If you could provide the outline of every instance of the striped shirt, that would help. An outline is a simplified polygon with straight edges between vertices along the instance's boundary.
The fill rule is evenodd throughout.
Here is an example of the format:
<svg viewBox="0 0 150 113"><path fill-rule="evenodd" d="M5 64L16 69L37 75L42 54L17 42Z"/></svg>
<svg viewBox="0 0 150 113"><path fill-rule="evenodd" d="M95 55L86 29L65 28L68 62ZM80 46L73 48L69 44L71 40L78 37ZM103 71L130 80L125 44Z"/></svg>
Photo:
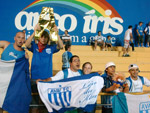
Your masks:
<svg viewBox="0 0 150 113"><path fill-rule="evenodd" d="M104 89L103 87L102 92L106 93L105 89L106 89L113 85L112 78L112 77L107 75L107 73L105 73L101 76L104 80ZM101 104L112 104L112 97L114 96L108 95L110 96L103 95L105 96L101 96ZM112 105L104 105L105 108L112 108ZM106 92L109 93L115 93L112 91L110 92Z"/></svg>

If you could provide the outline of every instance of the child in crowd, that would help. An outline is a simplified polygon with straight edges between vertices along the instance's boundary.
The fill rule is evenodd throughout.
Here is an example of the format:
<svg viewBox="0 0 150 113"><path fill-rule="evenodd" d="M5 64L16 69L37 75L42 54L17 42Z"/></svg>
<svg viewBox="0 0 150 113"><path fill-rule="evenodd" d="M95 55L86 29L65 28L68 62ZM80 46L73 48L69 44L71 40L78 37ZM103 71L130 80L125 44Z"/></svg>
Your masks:
<svg viewBox="0 0 150 113"><path fill-rule="evenodd" d="M112 49L111 36L107 36L107 38L105 44L105 50L108 51L112 50Z"/></svg>

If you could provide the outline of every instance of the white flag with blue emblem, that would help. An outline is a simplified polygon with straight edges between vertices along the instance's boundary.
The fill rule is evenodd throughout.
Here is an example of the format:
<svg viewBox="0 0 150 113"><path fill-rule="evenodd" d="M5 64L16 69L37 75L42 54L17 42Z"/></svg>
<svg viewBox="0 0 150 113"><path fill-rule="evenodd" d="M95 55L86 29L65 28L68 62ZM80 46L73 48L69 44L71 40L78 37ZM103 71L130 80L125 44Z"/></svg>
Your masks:
<svg viewBox="0 0 150 113"><path fill-rule="evenodd" d="M93 74L79 76L57 81L45 82L38 82L38 90L41 98L48 110L48 112L53 112L57 111L60 113L62 113L66 111L67 110L71 110L75 108L80 108L84 110L85 111L90 112L94 109L96 101L97 101L97 97L99 93L103 87L104 83L103 78L97 73L91 73Z"/></svg>
<svg viewBox="0 0 150 113"><path fill-rule="evenodd" d="M113 113L150 113L150 94L145 94L137 95L122 93L118 93L118 95L115 95L112 100L113 109Z"/></svg>
<svg viewBox="0 0 150 113"><path fill-rule="evenodd" d="M1 61L0 59L0 108L2 108L4 110L9 112L10 113L28 113L29 109L29 106L31 98L31 89L29 73L29 65L28 60L24 57L14 61L16 60L10 61Z"/></svg>

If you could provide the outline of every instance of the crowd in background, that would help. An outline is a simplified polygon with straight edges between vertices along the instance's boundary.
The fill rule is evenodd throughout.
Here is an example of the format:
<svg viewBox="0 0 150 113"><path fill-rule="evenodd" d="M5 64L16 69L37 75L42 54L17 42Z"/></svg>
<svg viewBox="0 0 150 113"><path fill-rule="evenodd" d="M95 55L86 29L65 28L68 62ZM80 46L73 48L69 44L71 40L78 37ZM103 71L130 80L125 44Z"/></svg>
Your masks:
<svg viewBox="0 0 150 113"><path fill-rule="evenodd" d="M67 30L65 30L65 34L62 36L62 40L58 35L58 41L54 44L52 45L48 42L50 42L50 38L48 32L44 31L38 41L36 42L33 41L34 37L34 34L37 29L40 29L38 25L37 25L34 30L33 34L25 41L25 33L23 32L18 32L14 38L15 41L12 45L10 42L4 41L0 41L0 48L3 48L4 50L1 56L1 59L7 61L22 58L20 57L25 56L28 60L29 56L28 55L22 47L23 44L25 44L25 47L33 53L31 69L31 83L32 93L38 93L36 83L39 81L54 81L82 75L84 75L92 73L92 65L89 61L83 64L82 69L80 69L80 59L78 55L73 55L71 52L71 38ZM106 63L104 72L102 75L102 71L97 71L100 77L101 76L104 80L104 87L101 92L108 92L106 93L115 92L143 92L143 85L150 86L150 81L146 78L138 75L139 71L139 66L135 64L130 64L127 71L128 71L130 75L121 86L121 83L119 88L118 88L114 82L113 77L116 73L116 64L113 62L109 62L107 63ZM100 30L99 32L98 30L98 34L92 42L91 40L91 45L92 43L95 51L99 45L100 46L102 51L103 50L112 50L111 36L107 36L107 38L103 37ZM143 38L144 34L145 33L147 37L147 45L149 48L150 40L150 22L148 25L145 29L142 26L143 23L139 21L139 25L137 27L137 34L138 44L139 48L144 46L143 42ZM53 54L59 52L59 50L63 48L64 46L65 50L65 51L62 55L62 60L63 64L62 66L62 70L58 72L55 76L51 76L53 75L53 70L52 68L53 62L52 60ZM125 32L124 47L124 52L123 56L129 56L128 51L128 50L130 46L130 42L133 46L132 26L129 26L127 31ZM102 107L102 113L112 113L112 109L111 102L112 96L102 96L102 104L109 104ZM34 96L33 96L31 104L38 104L40 103L40 99L38 95ZM85 113L85 111L78 109L77 109L73 111L68 111L67 113L73 112L73 113L77 112L78 113ZM38 107L33 107L31 111L32 113L36 113L40 111ZM58 31L57 26L55 26L54 29L57 33ZM91 113L95 112L95 110L91 112Z"/></svg>

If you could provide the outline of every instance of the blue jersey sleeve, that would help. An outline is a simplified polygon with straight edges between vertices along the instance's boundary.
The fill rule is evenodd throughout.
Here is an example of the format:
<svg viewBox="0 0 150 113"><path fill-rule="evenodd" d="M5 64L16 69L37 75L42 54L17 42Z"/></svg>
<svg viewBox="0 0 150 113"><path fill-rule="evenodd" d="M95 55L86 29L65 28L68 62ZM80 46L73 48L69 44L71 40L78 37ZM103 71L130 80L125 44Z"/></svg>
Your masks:
<svg viewBox="0 0 150 113"><path fill-rule="evenodd" d="M109 44L111 44L111 40L106 39L106 43Z"/></svg>
<svg viewBox="0 0 150 113"><path fill-rule="evenodd" d="M72 58L72 53L70 52L68 52L68 58L70 61L71 56Z"/></svg>
<svg viewBox="0 0 150 113"><path fill-rule="evenodd" d="M143 27L138 25L137 29L140 35L143 35Z"/></svg>
<svg viewBox="0 0 150 113"><path fill-rule="evenodd" d="M33 40L31 43L31 48L28 48L29 51L33 52L33 50L35 47L35 42Z"/></svg>
<svg viewBox="0 0 150 113"><path fill-rule="evenodd" d="M140 27L138 24L137 29L139 32Z"/></svg>
<svg viewBox="0 0 150 113"><path fill-rule="evenodd" d="M61 49L57 49L57 44L51 46L53 54L54 53L55 53L59 51Z"/></svg>

